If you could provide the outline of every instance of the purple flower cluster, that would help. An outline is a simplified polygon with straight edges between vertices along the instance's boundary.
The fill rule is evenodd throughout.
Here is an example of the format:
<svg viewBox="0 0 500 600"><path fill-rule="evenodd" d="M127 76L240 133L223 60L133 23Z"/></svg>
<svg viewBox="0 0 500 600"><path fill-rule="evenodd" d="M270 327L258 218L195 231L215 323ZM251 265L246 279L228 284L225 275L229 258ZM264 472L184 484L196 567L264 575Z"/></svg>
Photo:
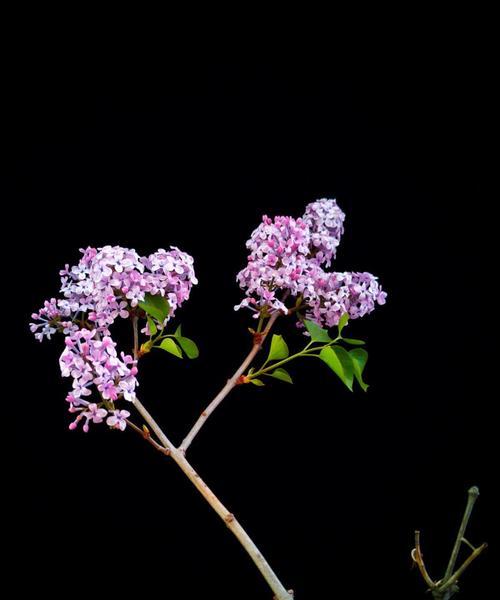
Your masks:
<svg viewBox="0 0 500 600"><path fill-rule="evenodd" d="M324 263L326 267L330 267L332 259L335 257L337 247L340 243L340 239L344 231L343 223L345 218L345 214L338 206L335 199L321 199L307 205L303 219L310 229L311 235L311 253L320 264Z"/></svg>
<svg viewBox="0 0 500 600"><path fill-rule="evenodd" d="M300 292L301 283L309 265L308 258L310 254L311 238L310 230L304 220L278 216L273 219L263 215L262 223L253 233L246 247L251 251L249 256L247 265L237 276L240 287L246 290L246 298L235 308L248 307L256 311L265 308L287 312L287 308L279 295L286 290L289 294L296 295Z"/></svg>
<svg viewBox="0 0 500 600"><path fill-rule="evenodd" d="M282 217L263 217L262 222L252 234L246 246L250 251L247 265L237 276L237 280L247 296L235 308L247 307L255 311L256 318L263 311L269 312L280 311L288 313L284 300L289 296L302 298L306 318L310 319L327 328L337 325L342 314L347 313L353 319L363 316L374 310L376 304L384 304L386 296L375 277L368 273L344 273L328 272L323 269L331 265L344 230L343 225L345 215L333 199L321 199L309 204L302 218Z"/></svg>
<svg viewBox="0 0 500 600"><path fill-rule="evenodd" d="M125 410L116 410L115 403L120 400L135 401L137 365L133 357L122 352L118 355L115 343L111 337L110 328L117 318L127 318L133 314L139 302L144 300L146 293L163 296L168 300L170 311L166 319L156 327L162 329L178 308L189 297L192 286L197 283L193 267L193 258L173 246L169 251L162 249L146 257L139 256L135 250L114 246L81 249L82 257L76 266L67 265L60 273L62 298L46 301L41 309L32 315L31 330L39 342L59 331L65 335L65 348L60 358L61 376L72 378L72 391L67 397L70 412L79 414L69 428L73 429L84 418L84 431L88 431L89 423L101 423L107 415L106 423L111 427L124 430L129 413ZM100 397L100 403L93 403L84 398L91 396L96 391Z"/></svg>
<svg viewBox="0 0 500 600"><path fill-rule="evenodd" d="M61 273L62 279L61 291L66 299L58 301L58 306L64 316L81 311L89 313L89 319L101 327L109 327L118 317L127 318L130 307L136 307L139 301L143 301L146 293L159 294L167 299L171 309L169 317L173 315L177 307L188 298L192 285L197 283L193 267L193 258L173 246L169 252L161 249L147 257L141 257L133 250L116 246L108 246L99 249L89 248L82 250L83 256L78 265L71 267L67 265Z"/></svg>

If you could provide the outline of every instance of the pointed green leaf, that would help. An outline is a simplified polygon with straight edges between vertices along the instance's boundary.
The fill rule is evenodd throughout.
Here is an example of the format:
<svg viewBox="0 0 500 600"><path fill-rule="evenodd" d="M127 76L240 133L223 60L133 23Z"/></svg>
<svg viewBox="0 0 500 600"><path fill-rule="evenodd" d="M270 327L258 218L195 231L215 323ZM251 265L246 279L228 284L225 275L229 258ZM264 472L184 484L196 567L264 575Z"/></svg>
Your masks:
<svg viewBox="0 0 500 600"><path fill-rule="evenodd" d="M346 326L349 319L349 315L346 311L345 313L343 313L339 321L338 326L338 334L341 335L341 333L344 327Z"/></svg>
<svg viewBox="0 0 500 600"><path fill-rule="evenodd" d="M172 338L167 338L161 341L160 348L182 359L182 353L180 349Z"/></svg>
<svg viewBox="0 0 500 600"><path fill-rule="evenodd" d="M365 341L357 339L351 338L342 338L342 342L343 341L351 345L357 345L355 346L364 345L365 343Z"/></svg>
<svg viewBox="0 0 500 600"><path fill-rule="evenodd" d="M357 348L349 351L349 355L351 356L354 371L354 375L359 384L362 389L366 392L369 386L363 381L362 374L368 358L368 354L367 351L361 348Z"/></svg>
<svg viewBox="0 0 500 600"><path fill-rule="evenodd" d="M175 338L178 343L187 356L191 359L196 359L199 355L199 351L197 346L195 342L189 338L180 336Z"/></svg>
<svg viewBox="0 0 500 600"><path fill-rule="evenodd" d="M181 324L179 324L174 334L175 337L181 337L182 335L181 328Z"/></svg>
<svg viewBox="0 0 500 600"><path fill-rule="evenodd" d="M315 342L328 342L332 341L329 335L327 330L323 329L318 325L314 322L309 320L304 320L304 324L311 337L311 340Z"/></svg>
<svg viewBox="0 0 500 600"><path fill-rule="evenodd" d="M279 369L276 369L272 372L268 374L270 376L280 380L288 383L293 384L293 380L289 374L286 370L282 368L277 368Z"/></svg>
<svg viewBox="0 0 500 600"><path fill-rule="evenodd" d="M339 346L332 346L321 349L319 356L337 375L343 382L347 386L350 391L352 391L353 381L353 366L351 356L346 350Z"/></svg>
<svg viewBox="0 0 500 600"><path fill-rule="evenodd" d="M148 316L147 319L148 326L150 331L151 335L155 335L157 333L157 329L156 325L151 317Z"/></svg>
<svg viewBox="0 0 500 600"><path fill-rule="evenodd" d="M274 334L272 338L270 349L267 361L279 360L289 357L289 352L288 347L284 339L281 335Z"/></svg>
<svg viewBox="0 0 500 600"><path fill-rule="evenodd" d="M163 296L146 293L144 301L140 301L138 304L145 312L158 320L158 321L163 322L166 317L168 316L170 309L169 303Z"/></svg>
<svg viewBox="0 0 500 600"><path fill-rule="evenodd" d="M252 378L251 380L250 378L250 383L252 383L252 384L260 387L265 385L261 380L256 378Z"/></svg>

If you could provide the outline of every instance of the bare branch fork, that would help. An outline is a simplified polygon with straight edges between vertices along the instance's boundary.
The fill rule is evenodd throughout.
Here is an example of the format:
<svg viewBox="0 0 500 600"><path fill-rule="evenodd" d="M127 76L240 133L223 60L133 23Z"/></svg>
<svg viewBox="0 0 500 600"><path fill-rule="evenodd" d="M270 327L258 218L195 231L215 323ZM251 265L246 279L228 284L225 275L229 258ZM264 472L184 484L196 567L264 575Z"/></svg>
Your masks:
<svg viewBox="0 0 500 600"><path fill-rule="evenodd" d="M438 581L434 581L430 576L425 565L420 544L420 532L415 530L415 547L412 551L411 555L413 560L417 565L421 575L428 587L428 591L431 591L435 600L449 600L459 591L458 580L471 563L487 548L486 542L476 548L464 537L467 526L475 503L479 495L479 490L475 485L468 490L468 498L466 507L464 513L450 557L444 577ZM471 554L466 558L459 568L454 571L460 549L463 543L472 550Z"/></svg>
<svg viewBox="0 0 500 600"><path fill-rule="evenodd" d="M285 588L267 561L233 514L222 503L202 479L185 457L185 451L205 422L208 417L237 384L239 378L250 364L260 349L279 314L275 312L270 318L267 326L263 332L254 335L254 342L251 350L243 362L221 391L207 407L179 447L175 447L143 404L136 398L134 402L135 407L149 427L141 429L131 422L127 421L129 425L156 449L166 455L171 457L208 503L224 522L246 551L274 593L274 600L293 600L293 591ZM134 357L138 359L138 347L137 318L133 318L134 338ZM149 429L154 433L158 441L153 438Z"/></svg>

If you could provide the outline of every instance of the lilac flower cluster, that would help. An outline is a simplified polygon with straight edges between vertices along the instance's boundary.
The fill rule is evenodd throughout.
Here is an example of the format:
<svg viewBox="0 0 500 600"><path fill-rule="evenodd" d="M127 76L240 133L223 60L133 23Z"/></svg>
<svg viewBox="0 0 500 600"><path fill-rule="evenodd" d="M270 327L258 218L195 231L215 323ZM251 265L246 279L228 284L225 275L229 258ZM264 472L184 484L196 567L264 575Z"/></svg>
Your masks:
<svg viewBox="0 0 500 600"><path fill-rule="evenodd" d="M310 230L304 220L278 216L272 219L264 215L261 225L253 232L247 246L250 251L247 266L236 276L241 288L246 290L246 298L235 308L248 307L256 311L265 308L287 312L286 306L278 295L285 290L294 295L299 294L304 275L308 267L308 258L310 254L311 236Z"/></svg>
<svg viewBox="0 0 500 600"><path fill-rule="evenodd" d="M307 205L303 219L310 229L311 235L311 254L315 257L319 264L325 264L326 268L330 266L332 260L335 256L337 247L340 243L340 239L344 231L343 223L345 218L345 214L338 206L335 199L321 199Z"/></svg>
<svg viewBox="0 0 500 600"><path fill-rule="evenodd" d="M257 318L261 312L288 311L284 301L288 296L301 298L304 305L305 317L327 328L337 325L342 314L347 313L351 319L361 317L374 310L376 304L385 304L386 295L375 277L368 273L344 273L328 272L323 269L331 265L344 230L343 224L345 216L334 199L321 199L309 204L302 218L282 217L263 217L262 222L252 234L246 246L250 251L247 265L237 276L237 280L247 296L234 308L248 307L254 311Z"/></svg>
<svg viewBox="0 0 500 600"><path fill-rule="evenodd" d="M61 273L62 279L61 291L66 299L58 301L58 306L64 316L81 311L89 313L88 318L100 327L109 327L118 317L127 318L130 307L136 307L139 301L143 301L147 292L153 295L159 294L167 299L171 308L169 318L173 315L177 307L189 297L192 285L197 283L193 267L193 258L173 246L169 252L161 249L147 257L141 257L133 250L116 246L107 246L97 250L93 248L82 249L83 256L79 264L70 268L68 264Z"/></svg>
<svg viewBox="0 0 500 600"><path fill-rule="evenodd" d="M106 422L110 427L124 430L129 411L116 409L115 403L123 399L134 402L137 384L137 361L122 352L118 355L115 343L111 337L110 326L119 318L127 318L136 312L138 303L145 300L145 294L160 295L168 299L169 315L162 323L157 323L158 330L164 328L179 306L189 297L192 286L197 283L193 267L193 258L173 246L169 251L162 249L146 257L139 256L135 250L114 246L106 246L98 249L90 247L81 251L83 256L75 267L67 265L60 273L62 298L46 301L41 309L32 315L31 330L39 342L59 331L65 335L65 348L60 358L61 376L72 378L72 391L67 397L70 413L79 413L69 429L75 429L78 423L84 419L83 431L88 431L89 423L100 423L107 417ZM86 399L95 391L101 397L97 404Z"/></svg>
<svg viewBox="0 0 500 600"><path fill-rule="evenodd" d="M92 394L91 385L96 387L101 397L107 406L114 406L114 402L122 398L131 401L135 400L135 389L138 384L135 376L138 372L135 360L130 355L126 355L122 352L119 359L116 349L116 343L108 336L104 336L101 340L96 329L78 329L65 339L65 349L60 358L60 365L62 377L73 377L73 389L66 399L70 404L69 411L79 413L74 422L70 424L70 429L74 429L82 418L86 419L83 429L88 432L88 422L100 423L109 412L103 408L98 408L96 404L89 403L84 397ZM116 417L125 412L113 410L111 415L107 420L107 424L124 430L125 420L116 421Z"/></svg>

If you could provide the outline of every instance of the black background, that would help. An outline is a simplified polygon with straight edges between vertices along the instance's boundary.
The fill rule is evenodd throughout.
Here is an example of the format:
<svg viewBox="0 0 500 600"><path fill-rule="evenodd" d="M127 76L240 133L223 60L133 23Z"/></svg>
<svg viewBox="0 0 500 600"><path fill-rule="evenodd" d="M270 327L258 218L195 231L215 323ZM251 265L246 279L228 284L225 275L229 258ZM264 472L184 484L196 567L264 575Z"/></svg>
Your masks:
<svg viewBox="0 0 500 600"><path fill-rule="evenodd" d="M69 431L64 397L69 383L58 376L59 340L39 345L28 332L29 314L58 291L58 268L78 261L78 247L120 244L146 254L174 243L193 255L200 283L176 319L199 344L202 356L194 362L159 354L145 357L140 372L140 396L176 443L243 358L249 344L250 313L232 311L241 296L234 277L246 260L245 242L263 214L301 216L306 203L320 197L336 197L346 216L346 230L334 267L339 270L366 270L378 275L388 294L387 305L349 326L353 336L368 339L367 394L347 392L323 364L293 363L294 387L277 382L260 389L245 385L232 393L192 445L189 455L195 467L246 527L286 585L295 589L298 598L423 598L425 588L410 560L414 528L421 528L428 567L436 576L444 570L470 484L482 490L468 533L474 544L488 539L492 547L465 575L462 598L489 598L492 577L494 496L491 451L494 363L485 345L492 291L480 277L489 191L485 187L486 139L490 125L482 64L464 57L389 65L369 59L349 73L340 72L326 54L322 63L165 63L162 71L135 77L93 77L36 63L17 88L13 121L16 131L16 197L11 224L19 230L24 263L15 332L19 393L10 420L13 483L8 489L16 508L9 519L16 533L10 554L25 576L17 580L21 589L34 580L39 590L158 594L171 598L271 598L265 583L234 539L175 466L130 432L120 434L95 425L89 434ZM282 321L277 328L295 349L302 341L292 324Z"/></svg>

